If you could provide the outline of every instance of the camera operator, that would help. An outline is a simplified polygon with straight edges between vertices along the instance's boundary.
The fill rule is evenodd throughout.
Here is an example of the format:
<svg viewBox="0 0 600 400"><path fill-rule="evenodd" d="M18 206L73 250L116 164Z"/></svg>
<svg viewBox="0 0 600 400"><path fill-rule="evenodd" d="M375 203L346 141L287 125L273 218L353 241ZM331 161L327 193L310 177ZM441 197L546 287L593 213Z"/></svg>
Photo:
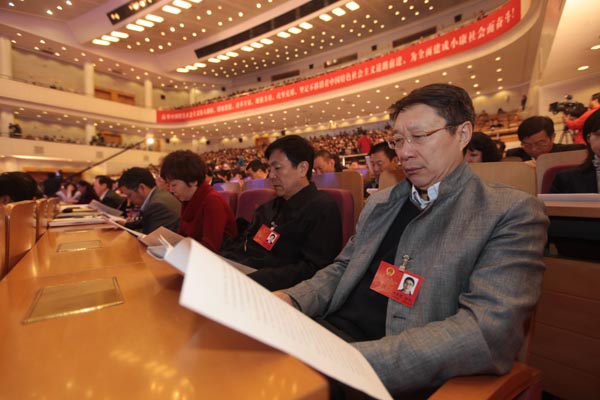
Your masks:
<svg viewBox="0 0 600 400"><path fill-rule="evenodd" d="M586 144L586 143L582 135L583 126L588 117L595 111L600 108L600 92L592 95L590 101L589 105L589 109L577 118L571 120L567 112L563 113L563 121L566 127L576 132L574 143L581 144Z"/></svg>

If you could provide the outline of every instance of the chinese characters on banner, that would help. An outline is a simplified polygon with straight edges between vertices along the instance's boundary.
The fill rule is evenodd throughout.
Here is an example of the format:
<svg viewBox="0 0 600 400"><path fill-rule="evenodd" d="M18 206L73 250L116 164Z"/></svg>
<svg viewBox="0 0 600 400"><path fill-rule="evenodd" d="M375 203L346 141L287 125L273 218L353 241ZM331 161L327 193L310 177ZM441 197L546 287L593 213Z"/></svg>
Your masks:
<svg viewBox="0 0 600 400"><path fill-rule="evenodd" d="M157 110L157 123L181 122L202 119L276 104L318 94L381 77L466 51L485 44L507 32L517 24L520 19L520 0L512 0L485 18L443 35L358 64L284 86L214 103L177 110Z"/></svg>

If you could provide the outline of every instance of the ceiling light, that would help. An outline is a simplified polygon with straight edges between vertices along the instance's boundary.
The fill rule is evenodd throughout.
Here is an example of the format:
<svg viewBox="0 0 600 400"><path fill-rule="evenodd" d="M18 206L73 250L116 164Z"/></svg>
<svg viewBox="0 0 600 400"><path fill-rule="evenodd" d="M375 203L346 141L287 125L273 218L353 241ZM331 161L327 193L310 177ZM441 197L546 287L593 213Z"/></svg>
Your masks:
<svg viewBox="0 0 600 400"><path fill-rule="evenodd" d="M293 34L298 34L302 32L302 30L296 27L292 27L288 29L288 33L289 32Z"/></svg>
<svg viewBox="0 0 600 400"><path fill-rule="evenodd" d="M303 22L299 24L300 27L306 30L310 29L314 26L308 22Z"/></svg>
<svg viewBox="0 0 600 400"><path fill-rule="evenodd" d="M197 70L198 67L197 67L193 65L187 65L185 68L189 70Z"/></svg>
<svg viewBox="0 0 600 400"><path fill-rule="evenodd" d="M137 25L139 25L150 28L154 26L154 23L150 21L142 19L138 19L136 22Z"/></svg>
<svg viewBox="0 0 600 400"><path fill-rule="evenodd" d="M222 61L217 58L212 57L208 59L209 62L214 63L219 63Z"/></svg>
<svg viewBox="0 0 600 400"><path fill-rule="evenodd" d="M595 45L591 47L591 50L596 50L600 49L600 44L596 45Z"/></svg>
<svg viewBox="0 0 600 400"><path fill-rule="evenodd" d="M499 56L495 58L495 61L500 61L501 59L501 57Z"/></svg>
<svg viewBox="0 0 600 400"><path fill-rule="evenodd" d="M256 42L254 42L249 45L251 46L258 49L264 47L264 45L260 43Z"/></svg>
<svg viewBox="0 0 600 400"><path fill-rule="evenodd" d="M105 40L98 39L94 39L92 42L93 44L105 46L109 46L110 44L110 42Z"/></svg>
<svg viewBox="0 0 600 400"><path fill-rule="evenodd" d="M218 55L217 58L219 58L221 60L226 61L230 59L231 58L225 55Z"/></svg>
<svg viewBox="0 0 600 400"><path fill-rule="evenodd" d="M326 14L323 14L319 16L320 19L326 22L331 21L333 19L330 15Z"/></svg>
<svg viewBox="0 0 600 400"><path fill-rule="evenodd" d="M188 73L189 71L188 69L184 68L177 68L176 71L182 73Z"/></svg>
<svg viewBox="0 0 600 400"><path fill-rule="evenodd" d="M502 68L498 68L497 70L496 68L496 72L502 72Z"/></svg>
<svg viewBox="0 0 600 400"><path fill-rule="evenodd" d="M121 39L112 36L106 35L104 35L100 38L103 40L111 42L117 42Z"/></svg>
<svg viewBox="0 0 600 400"><path fill-rule="evenodd" d="M162 7L162 11L173 14L177 14L181 13L181 9L174 7L170 5L166 5ZM186 71L187 73L187 70Z"/></svg>
<svg viewBox="0 0 600 400"><path fill-rule="evenodd" d="M140 32L144 31L145 28L141 26L133 24L129 24L126 26L126 30L127 29L135 31Z"/></svg>
<svg viewBox="0 0 600 400"><path fill-rule="evenodd" d="M174 0L172 4L175 6L180 8L187 9L191 8L192 5L188 2L183 0Z"/></svg>
<svg viewBox="0 0 600 400"><path fill-rule="evenodd" d="M145 19L152 21L156 23L161 23L165 20L163 19L165 18L151 14L149 14L145 16Z"/></svg>
<svg viewBox="0 0 600 400"><path fill-rule="evenodd" d="M584 65L577 68L578 71L583 71L588 69L589 67L588 65Z"/></svg>
<svg viewBox="0 0 600 400"><path fill-rule="evenodd" d="M342 16L346 14L346 11L341 8L338 7L338 8L333 9L331 12L337 16Z"/></svg>
<svg viewBox="0 0 600 400"><path fill-rule="evenodd" d="M476 78L476 74L475 76L474 74L470 76L470 79L475 79Z"/></svg>
<svg viewBox="0 0 600 400"><path fill-rule="evenodd" d="M288 33L284 31L280 32L276 35L282 38L289 38L291 35Z"/></svg>
<svg viewBox="0 0 600 400"><path fill-rule="evenodd" d="M351 1L345 5L350 11L354 11L360 8L359 4L353 1Z"/></svg>
<svg viewBox="0 0 600 400"><path fill-rule="evenodd" d="M203 0L187 0L197 4L201 3Z"/></svg>
<svg viewBox="0 0 600 400"><path fill-rule="evenodd" d="M111 32L111 34L112 36L120 38L125 39L129 37L129 34L122 32L118 31L115 31Z"/></svg>
<svg viewBox="0 0 600 400"><path fill-rule="evenodd" d="M474 89L475 88L479 87L479 85L480 84L476 83L474 84L473 85Z"/></svg>
<svg viewBox="0 0 600 400"><path fill-rule="evenodd" d="M498 86L498 90L503 90L503 86Z"/></svg>
<svg viewBox="0 0 600 400"><path fill-rule="evenodd" d="M206 66L206 64L204 63L198 62L193 65L199 68L205 68Z"/></svg>
<svg viewBox="0 0 600 400"><path fill-rule="evenodd" d="M240 55L236 52L230 51L231 52L227 52L226 55L230 57L237 57Z"/></svg>
<svg viewBox="0 0 600 400"><path fill-rule="evenodd" d="M270 45L274 43L273 40L266 38L264 38L260 40L260 42L266 45Z"/></svg>

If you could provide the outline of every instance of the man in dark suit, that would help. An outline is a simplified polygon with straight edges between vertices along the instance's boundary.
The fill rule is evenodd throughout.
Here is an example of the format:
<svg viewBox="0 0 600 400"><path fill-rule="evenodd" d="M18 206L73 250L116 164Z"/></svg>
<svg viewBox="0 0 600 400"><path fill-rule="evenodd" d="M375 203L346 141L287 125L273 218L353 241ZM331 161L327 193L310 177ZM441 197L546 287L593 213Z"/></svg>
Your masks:
<svg viewBox="0 0 600 400"><path fill-rule="evenodd" d="M180 202L169 192L156 186L155 179L147 169L138 167L134 167L125 171L119 180L119 189L127 198L132 204L140 208L140 215L136 218L132 219L125 224L127 228L139 230L146 235L161 226L176 232L180 222Z"/></svg>
<svg viewBox="0 0 600 400"><path fill-rule="evenodd" d="M520 125L518 129L518 136L521 143L521 148L511 149L506 152L506 157L519 157L524 161L528 161L533 160L533 164L540 155L548 153L584 149L586 145L576 144L562 144L554 143L555 132L554 129L554 123L549 117L541 116L533 116L524 120Z"/></svg>
<svg viewBox="0 0 600 400"><path fill-rule="evenodd" d="M95 178L93 185L94 190L102 203L103 204L116 209L122 209L122 205L125 203L125 199L118 194L112 190L113 180L109 177L104 175L100 175Z"/></svg>

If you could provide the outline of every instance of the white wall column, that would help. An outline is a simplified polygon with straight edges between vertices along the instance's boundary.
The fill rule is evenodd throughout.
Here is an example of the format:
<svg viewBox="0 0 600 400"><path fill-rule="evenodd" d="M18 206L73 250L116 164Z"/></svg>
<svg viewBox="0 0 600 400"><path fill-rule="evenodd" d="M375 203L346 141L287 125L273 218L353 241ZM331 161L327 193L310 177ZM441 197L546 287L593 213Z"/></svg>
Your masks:
<svg viewBox="0 0 600 400"><path fill-rule="evenodd" d="M189 104L192 105L195 103L196 103L196 89L194 88L190 88L189 91Z"/></svg>
<svg viewBox="0 0 600 400"><path fill-rule="evenodd" d="M153 106L153 85L151 80L148 79L144 81L144 107L147 108L152 108Z"/></svg>
<svg viewBox="0 0 600 400"><path fill-rule="evenodd" d="M89 122L88 121L85 125L85 144L89 144L92 139L96 134L96 129L93 123Z"/></svg>
<svg viewBox="0 0 600 400"><path fill-rule="evenodd" d="M5 37L0 37L0 78L10 79L13 77L12 70L12 47L11 43L9 39Z"/></svg>
<svg viewBox="0 0 600 400"><path fill-rule="evenodd" d="M84 65L84 94L88 96L94 96L95 92L94 68L94 66L92 62L85 62Z"/></svg>
<svg viewBox="0 0 600 400"><path fill-rule="evenodd" d="M14 119L14 115L13 115L12 111L11 111L7 109L0 109L0 136L3 136L8 137L9 135L9 124L13 123Z"/></svg>

